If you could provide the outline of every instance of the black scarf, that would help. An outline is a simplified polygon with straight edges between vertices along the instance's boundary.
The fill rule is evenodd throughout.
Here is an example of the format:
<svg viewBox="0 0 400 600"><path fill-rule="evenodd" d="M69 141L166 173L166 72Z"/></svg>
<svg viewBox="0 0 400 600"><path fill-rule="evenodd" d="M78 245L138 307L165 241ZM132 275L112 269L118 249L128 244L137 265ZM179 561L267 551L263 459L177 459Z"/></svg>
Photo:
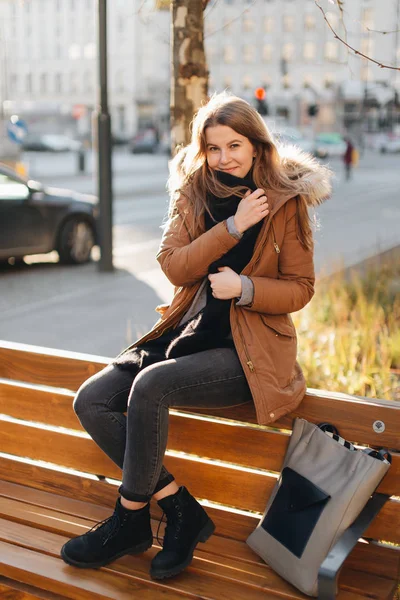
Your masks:
<svg viewBox="0 0 400 600"><path fill-rule="evenodd" d="M210 282L207 280L207 305L189 321L165 332L162 336L144 343L140 348L134 348L122 354L114 363L123 368L129 368L134 365L141 368L158 361L187 355L214 348L234 346L230 335L230 308L232 300L221 300L213 297ZM218 267L227 266L239 274L250 261L253 253L256 240L262 226L262 221L245 231L239 242L223 256L209 266L208 273L218 273ZM224 198L220 198L209 195L207 199L208 206L215 221L205 211L205 227L206 231L210 229L218 222L224 221L235 214L241 198L235 195ZM222 171L215 171L216 176L220 182L229 187L243 186L254 192L256 188L250 171L243 179Z"/></svg>

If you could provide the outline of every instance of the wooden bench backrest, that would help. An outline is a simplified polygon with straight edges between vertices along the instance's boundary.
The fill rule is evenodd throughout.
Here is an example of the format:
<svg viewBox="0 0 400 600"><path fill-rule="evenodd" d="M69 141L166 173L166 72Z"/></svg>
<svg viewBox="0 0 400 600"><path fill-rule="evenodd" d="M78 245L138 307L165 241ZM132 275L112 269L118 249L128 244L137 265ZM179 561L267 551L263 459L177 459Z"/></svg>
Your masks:
<svg viewBox="0 0 400 600"><path fill-rule="evenodd" d="M393 452L393 465L377 490L395 496L400 496L400 405L395 402L357 398L352 396L309 390L299 410L270 427L261 427L256 424L254 408L220 410L218 416L171 411L168 449L165 463L168 469L198 497L226 508L243 511L247 514L263 512L268 497L276 481L289 440L293 417L300 416L314 422L333 422L344 437L356 443L389 447ZM23 484L29 479L28 485L79 496L101 504L112 504L116 494L115 486L122 473L98 448L82 428L72 409L74 393L83 381L104 367L108 359L9 343L0 342L0 478ZM392 497L366 533L371 538L400 544L400 500ZM378 434L372 426L377 420L385 424Z"/></svg>

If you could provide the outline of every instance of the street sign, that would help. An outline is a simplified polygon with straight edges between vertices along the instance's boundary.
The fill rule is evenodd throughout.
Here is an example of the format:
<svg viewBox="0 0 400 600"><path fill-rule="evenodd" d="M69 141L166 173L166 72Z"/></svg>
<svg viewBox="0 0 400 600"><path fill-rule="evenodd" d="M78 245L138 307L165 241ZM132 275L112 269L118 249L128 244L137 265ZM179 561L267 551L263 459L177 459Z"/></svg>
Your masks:
<svg viewBox="0 0 400 600"><path fill-rule="evenodd" d="M26 123L16 115L12 115L7 125L7 134L9 139L13 142L21 145L28 132L28 129Z"/></svg>

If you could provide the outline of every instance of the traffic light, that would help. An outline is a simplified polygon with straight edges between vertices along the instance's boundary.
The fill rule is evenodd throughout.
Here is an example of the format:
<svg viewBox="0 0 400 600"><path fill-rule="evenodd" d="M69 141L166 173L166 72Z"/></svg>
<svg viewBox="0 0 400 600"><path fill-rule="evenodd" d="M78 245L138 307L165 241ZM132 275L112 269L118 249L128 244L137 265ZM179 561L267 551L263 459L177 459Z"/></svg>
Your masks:
<svg viewBox="0 0 400 600"><path fill-rule="evenodd" d="M268 115L268 107L266 101L266 92L265 88L261 87L256 88L256 89L254 93L256 100L256 108L260 115Z"/></svg>
<svg viewBox="0 0 400 600"><path fill-rule="evenodd" d="M317 116L319 111L319 106L316 104L312 104L308 106L308 116L313 117Z"/></svg>

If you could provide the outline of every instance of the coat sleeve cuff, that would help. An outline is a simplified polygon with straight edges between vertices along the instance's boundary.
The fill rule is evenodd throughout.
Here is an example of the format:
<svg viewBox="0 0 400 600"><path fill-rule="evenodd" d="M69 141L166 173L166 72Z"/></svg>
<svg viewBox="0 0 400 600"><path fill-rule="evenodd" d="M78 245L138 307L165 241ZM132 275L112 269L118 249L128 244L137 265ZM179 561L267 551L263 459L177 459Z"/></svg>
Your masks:
<svg viewBox="0 0 400 600"><path fill-rule="evenodd" d="M238 231L235 225L234 218L234 216L230 216L226 221L228 231L235 239L239 240L242 238L243 234Z"/></svg>
<svg viewBox="0 0 400 600"><path fill-rule="evenodd" d="M244 275L240 275L242 283L242 293L240 298L236 304L238 306L247 306L252 304L254 297L254 286L252 280L248 277Z"/></svg>

